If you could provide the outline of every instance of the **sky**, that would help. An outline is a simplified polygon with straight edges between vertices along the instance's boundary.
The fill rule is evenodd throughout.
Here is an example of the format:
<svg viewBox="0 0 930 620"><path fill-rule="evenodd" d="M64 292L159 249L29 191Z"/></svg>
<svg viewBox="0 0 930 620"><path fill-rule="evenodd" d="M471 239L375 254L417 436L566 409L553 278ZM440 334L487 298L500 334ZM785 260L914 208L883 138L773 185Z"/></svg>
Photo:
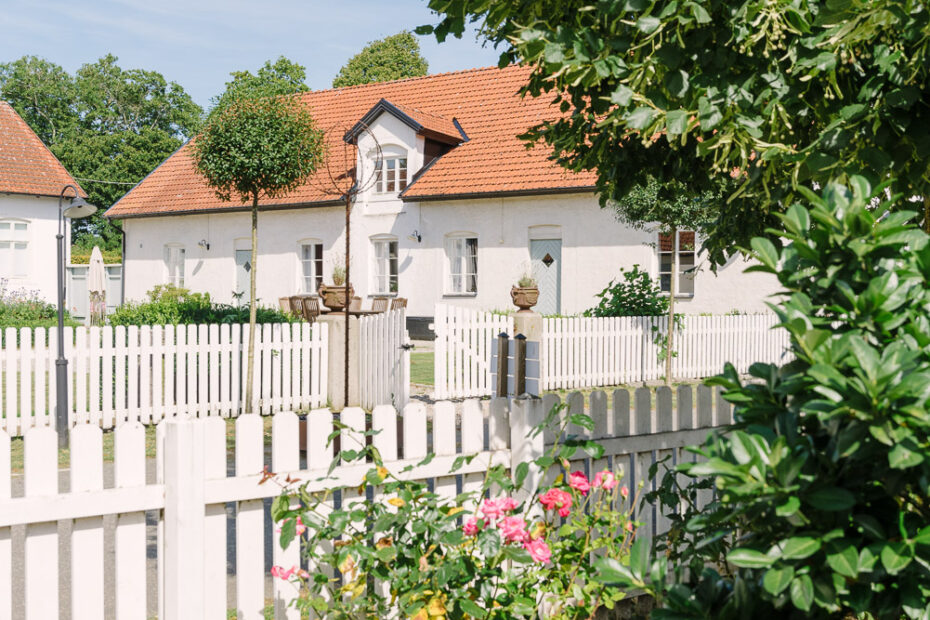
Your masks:
<svg viewBox="0 0 930 620"><path fill-rule="evenodd" d="M208 107L211 98L222 91L231 71L248 69L254 71L266 61L283 55L307 67L307 84L314 89L328 88L341 67L368 42L437 20L421 0L0 0L0 63L28 55L44 57L72 73L79 67L109 53L118 56L120 67L160 71L168 81L178 82L201 106ZM482 46L472 34L460 40L450 39L439 45L432 36L418 37L431 74L497 64L498 53L488 46Z"/></svg>

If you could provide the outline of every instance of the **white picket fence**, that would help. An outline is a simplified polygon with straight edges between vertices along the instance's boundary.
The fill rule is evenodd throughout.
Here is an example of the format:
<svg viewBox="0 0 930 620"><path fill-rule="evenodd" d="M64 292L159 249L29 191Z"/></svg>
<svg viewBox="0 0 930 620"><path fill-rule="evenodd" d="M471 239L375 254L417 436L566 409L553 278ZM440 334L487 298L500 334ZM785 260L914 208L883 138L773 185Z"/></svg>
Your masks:
<svg viewBox="0 0 930 620"><path fill-rule="evenodd" d="M252 413L235 419L235 454L228 451L227 422L218 416L201 419L165 418L157 428L157 481L146 484L145 427L134 419L115 427L115 485L104 488L103 433L98 425L78 423L70 434L70 492L59 492L58 440L53 427L32 427L25 432L24 490L12 498L18 474L11 471L11 438L0 430L0 618L24 617L28 620L58 618L63 601L69 600L72 620L116 617L122 620L143 620L156 614L161 620L226 619L230 599L240 620L261 620L267 597L273 597L276 619L296 619L301 616L289 605L298 592L291 584L269 579L264 562L270 553L274 566L300 565L300 538L282 551L261 502L280 493L279 485L263 482L262 468L310 482L309 491L342 487L342 505L366 497L357 487L369 465L351 462L326 471L335 453L326 440L333 430L333 415L327 408L311 411L302 423L293 412L273 415L270 452L264 448L263 418ZM547 436L529 433L558 398L551 396L544 400L491 400L486 410L476 401L437 403L430 413L422 402L409 404L400 416L391 406L377 406L369 418L373 441L390 471L399 472L410 465L409 478L431 481L437 492L452 499L459 491L479 489L488 466L500 464L511 469L542 454ZM611 404L603 391L590 394L590 413L596 424L591 436L605 447L603 458L593 463L580 451L573 459L573 469L622 468L623 483L631 489L654 486L647 472L654 461L671 455L671 464L694 458L682 448L702 442L710 429L731 423L731 408L703 385L695 391L680 386L675 408L670 388L638 389L632 395L626 390L614 391ZM636 509L642 534L665 531L666 516L648 505ZM366 412L360 408L346 408L339 420L355 431L366 431ZM25 526L24 562L14 565L11 528ZM235 535L234 579L227 579L228 535ZM577 393L568 397L567 416L584 409L584 397ZM157 592L157 609L146 608L147 572ZM478 455L451 476L450 467L459 454ZM69 541L59 540L58 520L73 521ZM70 547L71 566L60 590L60 570ZM227 528L226 502L235 505L235 529ZM342 447L355 445L358 437L343 430ZM157 511L157 526L147 526L144 511ZM104 545L106 527L112 529L112 552ZM300 438L306 442L305 469L301 469ZM146 538L157 532L157 548L148 550ZM107 571L116 576L112 589L104 587ZM418 465L430 450L437 455L426 464ZM530 473L528 485L540 484L538 474ZM117 515L114 525L105 525L104 515ZM14 578L23 579L25 586L13 589ZM230 459L235 459L235 475L230 477Z"/></svg>
<svg viewBox="0 0 930 620"><path fill-rule="evenodd" d="M627 317L605 318L576 317L544 319L542 350L542 390L626 384L661 379L664 375L664 362L659 359L660 349L655 343L656 335L665 336L668 320L664 317ZM778 322L775 314L708 316L688 315L682 316L682 326L676 329L673 345L672 373L676 380L701 378L721 373L726 362L731 362L741 374L747 372L750 365L755 362L785 363L789 341L787 331L772 328Z"/></svg>
<svg viewBox="0 0 930 620"><path fill-rule="evenodd" d="M502 331L513 337L513 317L437 303L432 328L436 335L434 358L434 398L438 399L488 396L493 392L490 363L492 342Z"/></svg>
<svg viewBox="0 0 930 620"><path fill-rule="evenodd" d="M72 424L89 423L109 429L127 420L153 424L165 417L231 416L241 411L246 373L248 325L202 325L65 328L65 355L68 361L69 415ZM256 333L253 411L262 413L318 407L326 403L328 333L326 325L292 324L260 324ZM0 356L0 413L0 427L15 437L31 426L54 424L56 399L55 360L57 353L57 331L53 329L7 328L3 334Z"/></svg>
<svg viewBox="0 0 930 620"><path fill-rule="evenodd" d="M407 349L408 339L405 310L401 309L384 313L359 317L360 339L359 345L360 355L359 365L360 401L363 407L370 410L376 406L387 404L402 408L409 401L410 389L410 357Z"/></svg>

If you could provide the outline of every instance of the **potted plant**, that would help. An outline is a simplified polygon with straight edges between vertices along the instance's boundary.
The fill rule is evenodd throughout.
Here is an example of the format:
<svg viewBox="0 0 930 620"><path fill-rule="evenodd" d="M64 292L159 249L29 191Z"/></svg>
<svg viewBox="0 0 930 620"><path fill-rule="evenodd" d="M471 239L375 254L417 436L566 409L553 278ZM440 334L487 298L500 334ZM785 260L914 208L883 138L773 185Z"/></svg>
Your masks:
<svg viewBox="0 0 930 620"><path fill-rule="evenodd" d="M512 288L511 295L514 305L519 308L519 313L529 313L533 311L529 310L538 303L539 295L539 291L537 283L534 277L526 271Z"/></svg>
<svg viewBox="0 0 930 620"><path fill-rule="evenodd" d="M348 302L354 294L354 290L350 284L348 299L346 295L345 278L346 275L345 266L336 264L333 269L332 285L321 284L318 291L322 304L330 310L335 311L344 310Z"/></svg>

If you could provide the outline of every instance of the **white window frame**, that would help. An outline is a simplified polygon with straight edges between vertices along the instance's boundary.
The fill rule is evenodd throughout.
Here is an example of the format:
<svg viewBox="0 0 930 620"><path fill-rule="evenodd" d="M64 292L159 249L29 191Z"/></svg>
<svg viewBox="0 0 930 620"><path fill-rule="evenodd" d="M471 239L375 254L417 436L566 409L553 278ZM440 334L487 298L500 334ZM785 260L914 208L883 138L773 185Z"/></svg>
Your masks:
<svg viewBox="0 0 930 620"><path fill-rule="evenodd" d="M380 235L371 238L372 265L371 272L371 289L373 295L382 296L397 296L399 287L399 245L396 237Z"/></svg>
<svg viewBox="0 0 930 620"><path fill-rule="evenodd" d="M657 238L658 276L660 291L666 295L670 294L671 269L663 269L663 256L667 255L677 259L678 271L675 281L675 298L693 298L695 293L695 281L697 262L697 244L698 240L696 232L692 230L678 230L675 238L673 250L662 250L662 237L668 235L664 233L658 233ZM691 249L682 249L681 236L687 234L692 235L693 241ZM687 278L691 283L689 292L681 292L681 284ZM662 279L669 275L669 284L665 284ZM674 263L668 263L670 267ZM683 256L686 260L682 260Z"/></svg>
<svg viewBox="0 0 930 620"><path fill-rule="evenodd" d="M453 233L446 236L445 245L444 294L450 296L477 296L478 268L478 235L474 233ZM473 245L474 251L472 255L468 252L469 245Z"/></svg>
<svg viewBox="0 0 930 620"><path fill-rule="evenodd" d="M11 218L0 219L0 277L5 277L21 279L28 278L31 272L30 255L31 229L29 220Z"/></svg>
<svg viewBox="0 0 930 620"><path fill-rule="evenodd" d="M185 273L186 251L183 244L175 243L168 243L164 247L165 283L180 288L185 288Z"/></svg>
<svg viewBox="0 0 930 620"><path fill-rule="evenodd" d="M382 195L398 194L406 188L409 183L409 159L407 150L394 146L386 146L381 149L380 162L374 161L375 166L380 164L380 168L376 169L375 193Z"/></svg>
<svg viewBox="0 0 930 620"><path fill-rule="evenodd" d="M321 239L300 239L297 249L298 269L298 289L304 294L317 295L319 284L323 283L323 268L324 248ZM305 256L306 247L311 247L311 259ZM312 285L308 287L308 279Z"/></svg>

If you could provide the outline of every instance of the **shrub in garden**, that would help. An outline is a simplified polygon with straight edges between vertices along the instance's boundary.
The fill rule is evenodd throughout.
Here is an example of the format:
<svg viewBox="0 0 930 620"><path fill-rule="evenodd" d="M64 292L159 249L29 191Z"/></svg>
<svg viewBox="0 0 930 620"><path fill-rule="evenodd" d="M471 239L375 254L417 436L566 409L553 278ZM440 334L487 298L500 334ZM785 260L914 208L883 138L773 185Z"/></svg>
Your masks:
<svg viewBox="0 0 930 620"><path fill-rule="evenodd" d="M24 289L10 289L6 279L0 279L0 328L13 327L48 327L57 326L57 309L56 305L48 303L39 298L37 291L31 291ZM65 321L67 325L76 325L67 312L65 312Z"/></svg>
<svg viewBox="0 0 930 620"><path fill-rule="evenodd" d="M668 313L669 297L660 290L658 285L651 277L648 272L642 270L636 263L631 270L621 269L619 278L610 282L606 288L596 295L599 300L598 305L584 312L584 316L599 317L642 316L663 316Z"/></svg>
<svg viewBox="0 0 930 620"><path fill-rule="evenodd" d="M853 177L849 188L832 184L819 196L806 191L811 207L792 206L782 218L789 244L780 251L764 238L752 241L758 270L775 274L785 291L783 302L772 306L790 337L794 361L781 367L758 363L751 368L752 382L742 383L732 365L710 383L725 387L724 397L735 405L736 426L730 433L712 438L697 451L704 463L682 465L665 480L656 497L674 506L679 494L692 499L699 485L716 487L717 501L699 511L692 504L657 548L672 561L673 586L669 587L605 562L603 579L628 586L641 584L662 599L656 618L930 618L930 315L930 246L927 235L912 224L916 214L893 210L881 190L873 193L865 180ZM693 478L691 484L677 485L681 473Z"/></svg>
<svg viewBox="0 0 930 620"><path fill-rule="evenodd" d="M289 489L274 502L271 514L281 525L280 545L287 546L295 536L304 535L311 573L295 567L275 567L272 573L301 587L298 606L326 618L496 618L592 618L598 608L610 608L625 594L594 580L593 554L626 563L634 528L629 515L628 490L618 485L615 471L598 471L592 479L577 470L566 477L552 472L554 483L519 500L531 464L520 465L513 478L500 466L490 467L480 489L449 499L429 490L426 482L405 480L407 471L388 472L375 449L370 446L357 451L345 450L330 471L341 462L369 462L371 466L360 485L374 488L378 494L373 502L364 498L344 500L341 509L326 508L331 493L308 493L306 485ZM580 438L568 437L535 462L543 471L568 466L568 460L579 448L600 457L600 446ZM342 578L328 577L323 567L336 567ZM591 426L590 418L575 415L571 421ZM474 457L460 457L449 475Z"/></svg>
<svg viewBox="0 0 930 620"><path fill-rule="evenodd" d="M237 323L249 322L249 304L241 306L213 303L208 293L192 293L187 289L170 285L158 285L148 292L148 301L139 303L129 302L119 307L108 319L112 325L143 325ZM275 308L266 308L258 307L257 312L257 323L280 323L293 322L296 318Z"/></svg>

